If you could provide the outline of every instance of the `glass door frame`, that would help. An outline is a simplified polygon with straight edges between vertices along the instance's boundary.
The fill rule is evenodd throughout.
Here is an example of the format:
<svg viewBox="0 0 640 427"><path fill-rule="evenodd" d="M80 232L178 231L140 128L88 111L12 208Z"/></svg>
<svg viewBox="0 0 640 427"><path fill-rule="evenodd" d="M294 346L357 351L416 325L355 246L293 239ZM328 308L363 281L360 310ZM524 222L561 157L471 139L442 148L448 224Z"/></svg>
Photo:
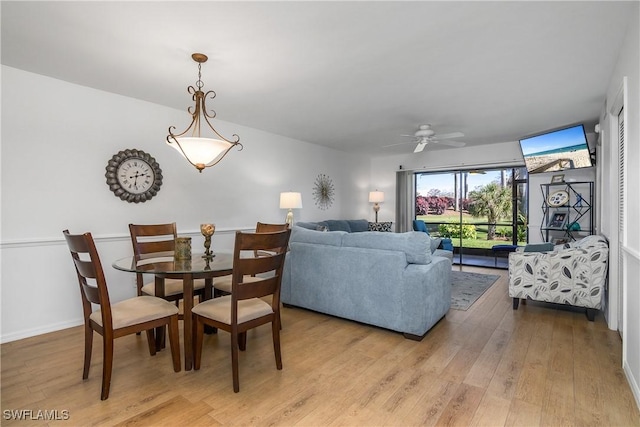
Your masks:
<svg viewBox="0 0 640 427"><path fill-rule="evenodd" d="M469 225L464 222L465 205L469 202L467 197L469 193L468 184L468 175L473 174L484 174L488 172L499 172L501 176L500 184L503 189L505 185L510 185L511 218L508 224L500 220L490 223L485 216L485 222L473 222L473 227L486 227L488 233L495 234L497 227L510 229L511 241L496 241L496 245L501 244L518 246L528 241L528 198L529 192L527 171L521 166L498 166L489 167L435 171L414 172L414 219L418 219L418 215L427 205L425 214L430 211L431 202L438 203L438 213L442 208L441 201L434 202L433 195L422 195L418 190L418 181L420 176L426 175L451 174L454 181L453 200L446 209L450 208L453 202L453 210L459 213L457 222L425 222L430 233L440 234L443 225L457 227L457 232L452 233L458 237L450 237L454 246L454 258L457 247L459 265L463 266L465 250L474 248L465 246L464 237L470 230L465 230L463 225ZM418 197L422 197L421 207L418 206ZM494 258L496 262L493 266L497 266L497 259ZM490 248L485 247L485 252ZM496 256L494 251L491 256ZM519 215L522 211L523 215Z"/></svg>

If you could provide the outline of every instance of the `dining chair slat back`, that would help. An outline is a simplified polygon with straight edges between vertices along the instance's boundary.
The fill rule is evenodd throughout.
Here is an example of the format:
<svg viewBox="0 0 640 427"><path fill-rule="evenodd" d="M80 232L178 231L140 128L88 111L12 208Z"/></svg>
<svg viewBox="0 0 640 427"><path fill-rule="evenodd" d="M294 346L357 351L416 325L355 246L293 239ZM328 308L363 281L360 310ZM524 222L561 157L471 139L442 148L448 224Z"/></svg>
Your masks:
<svg viewBox="0 0 640 427"><path fill-rule="evenodd" d="M135 261L139 262L146 259L173 256L175 249L175 240L177 236L177 230L175 222L163 224L129 224L130 236L132 243ZM138 296L143 294L144 278L143 273L136 273L136 280Z"/></svg>
<svg viewBox="0 0 640 427"><path fill-rule="evenodd" d="M159 298L148 296L141 296L111 304L103 268L91 233L72 234L66 229L63 233L71 254L79 284L83 309L85 339L83 379L87 379L91 362L93 331L98 332L103 338L103 364L101 400L105 400L109 397L114 349L114 339L123 336L146 331L149 351L153 357L156 350L153 328L168 326L174 372L180 372L180 357L178 327L178 309L172 304ZM100 308L93 310L92 302Z"/></svg>
<svg viewBox="0 0 640 427"><path fill-rule="evenodd" d="M246 350L246 331L264 324L271 323L273 345L277 369L282 370L280 339L280 288L285 257L291 230L288 228L280 231L261 233L252 233L236 232L232 279L232 289L230 295L213 299L197 305L192 310L194 317L195 351L194 369L200 368L204 328L205 324L229 332L231 336L232 370L234 391L239 392L238 350ZM243 257L244 252L269 250L262 257ZM271 295L270 303L265 300Z"/></svg>
<svg viewBox="0 0 640 427"><path fill-rule="evenodd" d="M105 280L100 260L91 235L89 232L81 235L72 235L65 229L64 234L73 260L80 287L81 295L84 307L89 303L105 306L103 313L110 317L110 303L108 291L105 284ZM91 311L91 306L89 305L89 314Z"/></svg>
<svg viewBox="0 0 640 427"><path fill-rule="evenodd" d="M175 241L177 237L177 231L176 222L163 224L129 224L130 235L134 253L134 259L138 265L142 265L147 261L151 259L166 258L173 258L175 251ZM162 294L156 295L155 288L155 281L144 284L144 273L136 273L136 282L138 295L151 295L158 296L179 305L179 300L183 299L184 293L182 290L182 280L178 279L165 279ZM203 300L205 293L205 282L201 278L194 281L194 294Z"/></svg>
<svg viewBox="0 0 640 427"><path fill-rule="evenodd" d="M282 231L290 228L288 223L279 224L268 223L257 222L256 227L256 233L262 233ZM254 251L254 256L258 257L262 255L261 251ZM262 251L273 252L275 249L267 249Z"/></svg>

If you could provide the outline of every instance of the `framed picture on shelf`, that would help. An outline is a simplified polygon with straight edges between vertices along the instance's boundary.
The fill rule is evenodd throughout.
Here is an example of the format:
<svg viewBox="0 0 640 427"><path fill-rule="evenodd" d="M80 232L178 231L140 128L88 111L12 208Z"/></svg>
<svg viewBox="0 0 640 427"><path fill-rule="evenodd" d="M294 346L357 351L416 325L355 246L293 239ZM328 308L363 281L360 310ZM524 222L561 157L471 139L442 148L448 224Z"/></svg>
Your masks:
<svg viewBox="0 0 640 427"><path fill-rule="evenodd" d="M549 221L548 226L550 228L560 228L560 229L564 228L565 224L567 220L567 213L557 212L552 215Z"/></svg>
<svg viewBox="0 0 640 427"><path fill-rule="evenodd" d="M551 182L552 184L557 183L563 183L564 181L564 174L556 174L551 177Z"/></svg>

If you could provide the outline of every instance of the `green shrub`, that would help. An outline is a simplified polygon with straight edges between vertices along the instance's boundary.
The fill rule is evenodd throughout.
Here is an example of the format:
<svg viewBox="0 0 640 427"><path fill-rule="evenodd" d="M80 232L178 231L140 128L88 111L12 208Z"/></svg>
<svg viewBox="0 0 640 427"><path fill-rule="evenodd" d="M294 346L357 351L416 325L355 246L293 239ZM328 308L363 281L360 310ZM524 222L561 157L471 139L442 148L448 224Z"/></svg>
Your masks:
<svg viewBox="0 0 640 427"><path fill-rule="evenodd" d="M496 236L503 238L511 238L513 234L513 232L512 227L497 227L496 230Z"/></svg>
<svg viewBox="0 0 640 427"><path fill-rule="evenodd" d="M475 225L464 222L463 223L461 228L459 224L440 224L438 229L440 236L450 238L460 238L460 231L462 228L462 238L467 239L477 239L477 233Z"/></svg>

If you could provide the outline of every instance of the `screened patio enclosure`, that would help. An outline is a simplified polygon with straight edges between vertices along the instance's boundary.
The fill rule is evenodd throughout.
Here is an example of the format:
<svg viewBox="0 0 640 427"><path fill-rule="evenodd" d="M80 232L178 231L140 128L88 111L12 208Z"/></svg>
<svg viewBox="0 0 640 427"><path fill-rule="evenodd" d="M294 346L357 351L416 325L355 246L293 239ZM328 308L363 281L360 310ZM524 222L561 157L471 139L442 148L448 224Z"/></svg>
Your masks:
<svg viewBox="0 0 640 427"><path fill-rule="evenodd" d="M526 168L517 168L483 169L474 169L440 172L420 172L414 174L415 202L415 219L422 219L426 224L430 235L451 238L454 248L453 264L507 268L509 246L525 245L527 241L528 191Z"/></svg>

